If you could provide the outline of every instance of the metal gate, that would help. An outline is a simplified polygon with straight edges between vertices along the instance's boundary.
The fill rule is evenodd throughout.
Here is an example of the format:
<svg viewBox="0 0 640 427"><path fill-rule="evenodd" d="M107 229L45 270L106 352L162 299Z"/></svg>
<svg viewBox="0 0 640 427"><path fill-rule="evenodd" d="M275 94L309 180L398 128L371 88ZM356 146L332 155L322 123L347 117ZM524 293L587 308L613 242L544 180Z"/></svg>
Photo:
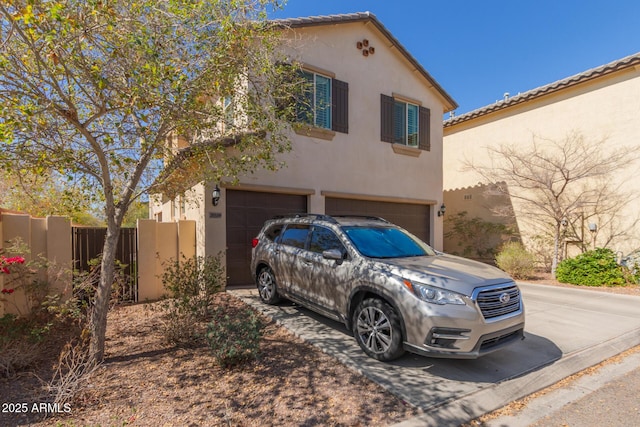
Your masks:
<svg viewBox="0 0 640 427"><path fill-rule="evenodd" d="M122 228L116 252L116 280L113 287L114 297L119 301L126 301L137 302L138 298L137 228ZM88 275L96 286L99 279L99 264L95 264L102 254L106 233L106 228L86 227L72 227L72 242L74 278L84 274Z"/></svg>

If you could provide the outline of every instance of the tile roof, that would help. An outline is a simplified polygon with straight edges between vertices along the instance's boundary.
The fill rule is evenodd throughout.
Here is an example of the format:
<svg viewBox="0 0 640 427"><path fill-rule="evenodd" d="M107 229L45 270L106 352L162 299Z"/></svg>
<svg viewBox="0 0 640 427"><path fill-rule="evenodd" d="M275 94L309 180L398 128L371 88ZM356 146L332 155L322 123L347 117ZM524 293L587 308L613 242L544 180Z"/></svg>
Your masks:
<svg viewBox="0 0 640 427"><path fill-rule="evenodd" d="M359 22L371 22L398 50L415 68L443 98L445 102L445 112L452 111L459 106L455 101L437 82L424 68L384 26L376 17L373 13L367 11L354 13L304 17L273 20L272 22L277 25L289 28L296 28Z"/></svg>
<svg viewBox="0 0 640 427"><path fill-rule="evenodd" d="M593 80L624 69L640 65L640 52L629 56L566 78L528 91L506 99L455 117L450 118L444 121L445 128L479 117L517 105L552 93L557 92L588 81Z"/></svg>

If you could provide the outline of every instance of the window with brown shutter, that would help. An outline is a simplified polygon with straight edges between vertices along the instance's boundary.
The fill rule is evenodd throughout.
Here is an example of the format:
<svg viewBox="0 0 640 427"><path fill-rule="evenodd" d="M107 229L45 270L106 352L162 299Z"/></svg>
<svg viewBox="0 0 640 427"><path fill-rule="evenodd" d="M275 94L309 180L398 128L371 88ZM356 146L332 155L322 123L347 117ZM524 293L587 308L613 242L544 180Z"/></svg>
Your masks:
<svg viewBox="0 0 640 427"><path fill-rule="evenodd" d="M403 99L395 99L394 97L381 94L381 141L386 142L416 147L422 150L430 151L430 109L414 104Z"/></svg>

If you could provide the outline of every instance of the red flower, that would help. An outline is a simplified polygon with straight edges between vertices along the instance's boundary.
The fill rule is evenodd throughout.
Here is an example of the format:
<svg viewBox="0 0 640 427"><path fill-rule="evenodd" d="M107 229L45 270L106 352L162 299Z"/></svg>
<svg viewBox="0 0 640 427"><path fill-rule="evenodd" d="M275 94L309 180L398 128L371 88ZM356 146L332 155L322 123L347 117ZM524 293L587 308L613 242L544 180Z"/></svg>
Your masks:
<svg viewBox="0 0 640 427"><path fill-rule="evenodd" d="M23 264L25 261L24 257L18 256L7 258L1 254L0 256L0 271L1 271L6 274L10 274L8 267L9 266L13 264Z"/></svg>
<svg viewBox="0 0 640 427"><path fill-rule="evenodd" d="M1 293L2 292L4 294L11 294L13 293L15 289L11 288L13 289L2 289Z"/></svg>

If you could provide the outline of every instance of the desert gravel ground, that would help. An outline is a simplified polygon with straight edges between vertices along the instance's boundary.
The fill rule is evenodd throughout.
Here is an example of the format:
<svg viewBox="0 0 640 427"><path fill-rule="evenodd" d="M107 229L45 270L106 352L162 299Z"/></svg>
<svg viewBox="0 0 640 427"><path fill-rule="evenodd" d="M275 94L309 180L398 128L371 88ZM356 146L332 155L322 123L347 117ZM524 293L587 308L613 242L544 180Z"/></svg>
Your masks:
<svg viewBox="0 0 640 427"><path fill-rule="evenodd" d="M226 370L217 365L206 347L178 348L166 344L161 333L159 313L148 309L146 304L116 307L109 314L105 361L93 375L88 386L70 406L70 413L42 419L42 414L30 411L25 414L0 414L0 425L67 426L306 426L383 426L399 422L417 413L416 409L406 404L376 384L342 365L316 348L303 342L281 327L271 323L266 327L259 360ZM0 394L2 402L25 402L30 405L43 399L42 383L34 375L24 374L16 378L0 380ZM244 308L245 304L229 294L219 294L219 303L238 309ZM47 370L42 368L37 375L46 379Z"/></svg>

